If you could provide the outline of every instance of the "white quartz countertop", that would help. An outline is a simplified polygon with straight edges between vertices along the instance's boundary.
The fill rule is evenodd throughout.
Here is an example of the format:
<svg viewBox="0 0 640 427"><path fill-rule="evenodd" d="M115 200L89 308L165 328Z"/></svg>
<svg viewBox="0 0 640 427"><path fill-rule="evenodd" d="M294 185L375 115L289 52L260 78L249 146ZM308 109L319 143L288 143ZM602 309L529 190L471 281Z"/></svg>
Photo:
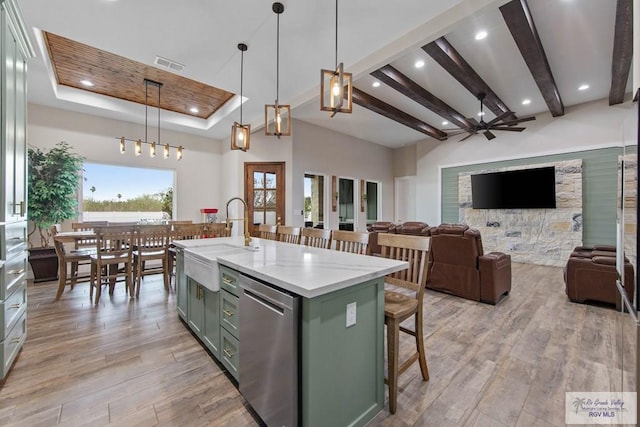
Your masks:
<svg viewBox="0 0 640 427"><path fill-rule="evenodd" d="M312 298L345 288L407 268L408 263L379 257L354 254L331 250L307 247L303 245L291 244L256 238L252 238L252 248L237 252L215 254L218 263L307 298ZM210 247L216 245L229 245L243 247L244 237L218 238L175 241L175 245L197 255L204 255L211 251Z"/></svg>

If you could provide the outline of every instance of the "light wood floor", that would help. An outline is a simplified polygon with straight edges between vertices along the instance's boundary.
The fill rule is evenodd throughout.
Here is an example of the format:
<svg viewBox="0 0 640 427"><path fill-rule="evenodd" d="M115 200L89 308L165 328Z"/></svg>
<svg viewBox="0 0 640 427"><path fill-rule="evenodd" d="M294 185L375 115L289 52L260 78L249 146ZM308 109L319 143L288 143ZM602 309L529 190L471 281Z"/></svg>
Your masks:
<svg viewBox="0 0 640 427"><path fill-rule="evenodd" d="M56 283L28 284L28 340L8 377L0 387L0 426L100 425L141 426L167 425L194 426L252 426L258 424L234 385L177 318L174 292L166 293L159 276L148 276L144 281L139 299L130 300L120 287L112 298L103 294L99 308L90 304L87 284L80 284L72 291L67 289L60 301L54 301ZM391 417L386 408L371 422L370 426L563 426L565 391L597 391L618 390L623 379L619 365L620 325L626 317L608 308L570 303L565 297L561 268L514 264L512 294L495 307L427 290L425 301L426 346L431 381L422 382L416 365L400 377L399 412ZM403 341L404 348L409 348L411 341Z"/></svg>

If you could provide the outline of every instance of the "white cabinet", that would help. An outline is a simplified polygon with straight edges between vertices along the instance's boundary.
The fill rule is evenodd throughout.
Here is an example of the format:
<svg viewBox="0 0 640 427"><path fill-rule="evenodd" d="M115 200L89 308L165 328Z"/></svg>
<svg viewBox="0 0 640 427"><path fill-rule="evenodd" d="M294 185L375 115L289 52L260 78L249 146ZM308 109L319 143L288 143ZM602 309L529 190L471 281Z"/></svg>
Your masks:
<svg viewBox="0 0 640 427"><path fill-rule="evenodd" d="M27 141L27 94L26 90L27 78L27 58L34 56L33 49L28 39L16 0L0 0L0 201L3 205L0 209L0 325L2 332L0 336L0 379L5 378L9 371L26 338L27 270Z"/></svg>

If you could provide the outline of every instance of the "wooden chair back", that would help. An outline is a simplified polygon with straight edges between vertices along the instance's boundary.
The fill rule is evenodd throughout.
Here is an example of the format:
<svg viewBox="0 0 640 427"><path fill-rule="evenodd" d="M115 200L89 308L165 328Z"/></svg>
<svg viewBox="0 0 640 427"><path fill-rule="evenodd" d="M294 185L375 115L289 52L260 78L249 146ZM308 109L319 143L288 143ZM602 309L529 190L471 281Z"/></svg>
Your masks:
<svg viewBox="0 0 640 427"><path fill-rule="evenodd" d="M381 257L409 262L409 268L396 272L386 276L385 282L392 285L408 289L415 292L415 298L421 302L426 284L428 271L430 241L430 237L407 235L388 233L381 233L378 237L381 248Z"/></svg>
<svg viewBox="0 0 640 427"><path fill-rule="evenodd" d="M335 250L360 254L367 254L369 234L365 232L350 231L344 230L331 230L331 239Z"/></svg>
<svg viewBox="0 0 640 427"><path fill-rule="evenodd" d="M285 226L281 225L277 226L277 230L276 232L277 236L277 240L283 242L297 244L300 242L301 231L301 227L289 226Z"/></svg>
<svg viewBox="0 0 640 427"><path fill-rule="evenodd" d="M87 221L85 222L72 222L72 231L93 231L97 227L108 227L108 221ZM87 248L94 249L96 244L95 238L87 238L85 239L77 239L75 242L75 249L82 249Z"/></svg>
<svg viewBox="0 0 640 427"><path fill-rule="evenodd" d="M168 223L169 225L180 224L191 224L194 222L191 220L169 220Z"/></svg>
<svg viewBox="0 0 640 427"><path fill-rule="evenodd" d="M135 231L135 227L128 225L119 225L115 226L109 225L108 227L100 228L95 228L96 240L96 253L91 255L91 269L92 283L90 291L90 297L96 305L99 303L102 284L108 281L110 288L110 293L113 293L114 284L118 281L124 281L130 296L133 296L134 289L133 284L133 263L132 254L133 248L136 243ZM93 293L95 287L96 293L95 300L93 300ZM120 268L121 263L124 267Z"/></svg>
<svg viewBox="0 0 640 427"><path fill-rule="evenodd" d="M233 222L230 222L228 228L226 223L207 223L205 227L205 236L209 238L230 237L233 224Z"/></svg>
<svg viewBox="0 0 640 427"><path fill-rule="evenodd" d="M199 223L193 224L176 224L172 225L172 229L170 239L171 241L176 240L187 240L194 239L203 238L205 234L205 223Z"/></svg>
<svg viewBox="0 0 640 427"><path fill-rule="evenodd" d="M260 238L270 240L277 240L277 225L261 224L259 224L258 229L258 233Z"/></svg>
<svg viewBox="0 0 640 427"><path fill-rule="evenodd" d="M331 230L327 229L321 229L306 227L301 230L301 238L300 243L306 246L319 248L330 249L331 247Z"/></svg>

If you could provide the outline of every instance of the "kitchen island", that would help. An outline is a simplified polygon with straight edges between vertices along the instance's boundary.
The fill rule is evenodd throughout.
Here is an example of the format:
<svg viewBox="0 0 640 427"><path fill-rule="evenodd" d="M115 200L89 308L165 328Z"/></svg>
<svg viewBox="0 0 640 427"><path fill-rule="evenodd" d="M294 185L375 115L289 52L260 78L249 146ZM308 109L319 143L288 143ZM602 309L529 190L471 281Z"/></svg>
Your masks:
<svg viewBox="0 0 640 427"><path fill-rule="evenodd" d="M257 282L300 300L295 318L295 359L291 365L298 368L295 374L296 401L293 425L314 426L357 426L367 424L384 406L384 275L407 268L406 262L258 239L253 239L251 248L243 248L243 237L175 241L177 248L177 284L178 314L204 345L228 370L237 381L241 392L247 397L245 391L254 378L246 378L250 365L255 365L254 355L269 354L268 342L277 342L283 333L279 331L255 333L258 328L264 328L268 322L242 323L252 306L243 301L243 281ZM185 274L185 256L211 260L215 267L209 275L196 271L191 274ZM281 366L291 364L265 357L259 368L277 378L286 374ZM277 401L281 394L275 386L269 386L265 394ZM262 334L261 350L254 350L247 341L260 340ZM251 348L251 354L243 354L242 348ZM194 271L187 261L187 270Z"/></svg>

